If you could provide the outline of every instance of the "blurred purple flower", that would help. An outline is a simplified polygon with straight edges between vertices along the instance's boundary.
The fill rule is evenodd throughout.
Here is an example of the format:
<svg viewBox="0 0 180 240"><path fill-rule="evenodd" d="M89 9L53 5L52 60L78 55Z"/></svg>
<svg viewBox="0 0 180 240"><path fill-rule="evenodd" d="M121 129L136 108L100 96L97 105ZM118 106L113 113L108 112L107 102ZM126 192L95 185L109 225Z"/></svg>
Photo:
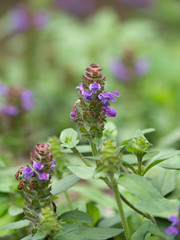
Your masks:
<svg viewBox="0 0 180 240"><path fill-rule="evenodd" d="M117 115L117 111L111 106L107 106L109 107L102 107L102 109L105 113L106 116L111 117L115 117Z"/></svg>
<svg viewBox="0 0 180 240"><path fill-rule="evenodd" d="M122 60L118 60L118 59L114 61L111 65L111 69L113 76L123 82L129 82L136 78L145 76L147 73L149 69L149 63L146 59L140 58L135 61L134 65L130 66L125 65Z"/></svg>
<svg viewBox="0 0 180 240"><path fill-rule="evenodd" d="M32 91L28 90L24 90L21 92L22 108L26 111L27 111L34 107L34 95Z"/></svg>
<svg viewBox="0 0 180 240"><path fill-rule="evenodd" d="M7 96L8 92L8 87L3 84L0 84L0 94L4 96Z"/></svg>
<svg viewBox="0 0 180 240"><path fill-rule="evenodd" d="M89 89L93 92L91 93L96 94L98 90L102 89L101 88L100 84L99 84L95 82L91 84L90 83Z"/></svg>
<svg viewBox="0 0 180 240"><path fill-rule="evenodd" d="M175 236L179 236L180 234L180 205L178 208L179 213L179 217L174 216L170 216L168 220L171 222L171 226L166 229L166 234L170 234Z"/></svg>
<svg viewBox="0 0 180 240"><path fill-rule="evenodd" d="M28 168L25 168L23 172L21 173L23 173L22 178L26 179L30 179L29 178L34 176L34 172L30 167L26 167Z"/></svg>
<svg viewBox="0 0 180 240"><path fill-rule="evenodd" d="M16 116L17 115L19 111L17 107L16 106L8 105L7 106L3 106L1 110L1 112L7 115L12 116Z"/></svg>
<svg viewBox="0 0 180 240"><path fill-rule="evenodd" d="M140 58L136 61L135 66L135 70L138 76L145 76L147 73L149 69L149 63L146 59Z"/></svg>
<svg viewBox="0 0 180 240"><path fill-rule="evenodd" d="M36 170L41 171L44 166L45 165L43 165L39 162L34 161L33 164L33 168Z"/></svg>
<svg viewBox="0 0 180 240"><path fill-rule="evenodd" d="M39 180L49 180L49 174L43 173L39 173L38 176Z"/></svg>
<svg viewBox="0 0 180 240"><path fill-rule="evenodd" d="M34 12L36 13L31 13L27 7L23 5L19 5L14 12L13 16L12 17L12 21L14 26L18 32L21 32L26 30L29 28L35 28L39 29L43 28L48 20L48 15L44 12L40 11Z"/></svg>
<svg viewBox="0 0 180 240"><path fill-rule="evenodd" d="M95 0L62 0L53 0L55 7L61 10L71 13L75 15L83 16L87 16L89 14L94 10L95 6Z"/></svg>

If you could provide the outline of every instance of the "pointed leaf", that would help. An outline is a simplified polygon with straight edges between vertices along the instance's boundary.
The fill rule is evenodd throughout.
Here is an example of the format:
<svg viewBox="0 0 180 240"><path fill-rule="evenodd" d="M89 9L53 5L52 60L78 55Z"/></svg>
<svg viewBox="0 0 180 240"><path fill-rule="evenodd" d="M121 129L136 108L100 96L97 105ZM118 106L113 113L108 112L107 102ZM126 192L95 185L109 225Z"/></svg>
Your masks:
<svg viewBox="0 0 180 240"><path fill-rule="evenodd" d="M95 220L93 218L86 213L81 211L75 210L77 211L69 211L64 213L59 217L65 221L69 222L78 223L91 223Z"/></svg>
<svg viewBox="0 0 180 240"><path fill-rule="evenodd" d="M1 229L17 229L22 228L28 226L29 226L30 221L28 220L19 220L21 221L14 222L7 225L1 227Z"/></svg>
<svg viewBox="0 0 180 240"><path fill-rule="evenodd" d="M52 184L52 188L51 193L54 195L56 195L63 192L67 190L77 183L80 179L80 178L74 175L69 175L64 178Z"/></svg>
<svg viewBox="0 0 180 240"><path fill-rule="evenodd" d="M131 240L144 240L145 236L148 231L149 227L150 229L151 222L149 221L147 221L141 226L140 227L135 233L134 232L131 238Z"/></svg>

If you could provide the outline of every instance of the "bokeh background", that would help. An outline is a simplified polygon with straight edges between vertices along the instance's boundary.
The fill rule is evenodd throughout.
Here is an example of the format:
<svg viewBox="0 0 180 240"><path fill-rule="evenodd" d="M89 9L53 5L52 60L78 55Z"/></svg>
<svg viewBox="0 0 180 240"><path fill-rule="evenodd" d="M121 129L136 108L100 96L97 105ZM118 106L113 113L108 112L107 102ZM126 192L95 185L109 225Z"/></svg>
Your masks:
<svg viewBox="0 0 180 240"><path fill-rule="evenodd" d="M152 127L156 129L155 133L149 135L151 142L156 145L179 148L180 138L180 128L179 124L180 118L180 34L179 28L180 24L180 1L148 0L43 0L7 0L1 4L0 15L0 123L1 158L7 154L12 157L16 154L22 155L28 152L31 147L38 143L43 143L51 136L58 136L63 129L69 127L76 127L69 116L77 97L78 89L76 89L86 68L92 63L98 63L103 69L103 75L107 77L106 86L106 91L118 90L121 96L113 105L118 111L117 117L110 120L116 123L119 130L119 141L123 140L133 134L137 128L143 129Z"/></svg>

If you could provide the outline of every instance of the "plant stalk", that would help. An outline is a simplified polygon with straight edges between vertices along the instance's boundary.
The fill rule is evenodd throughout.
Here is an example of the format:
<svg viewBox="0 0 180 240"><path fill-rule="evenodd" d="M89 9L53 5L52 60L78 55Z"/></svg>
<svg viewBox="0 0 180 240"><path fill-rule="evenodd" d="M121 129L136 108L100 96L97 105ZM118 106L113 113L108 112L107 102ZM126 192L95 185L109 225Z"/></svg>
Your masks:
<svg viewBox="0 0 180 240"><path fill-rule="evenodd" d="M87 167L92 167L92 166L84 157L77 149L76 147L70 149L82 160Z"/></svg>
<svg viewBox="0 0 180 240"><path fill-rule="evenodd" d="M113 189L112 189L114 193L114 194L118 207L121 219L122 224L124 231L126 240L130 240L131 238L131 236L127 221L126 220L124 212L122 205L121 197L120 196L118 186L116 181L115 180L114 178L113 181L113 187L112 185Z"/></svg>

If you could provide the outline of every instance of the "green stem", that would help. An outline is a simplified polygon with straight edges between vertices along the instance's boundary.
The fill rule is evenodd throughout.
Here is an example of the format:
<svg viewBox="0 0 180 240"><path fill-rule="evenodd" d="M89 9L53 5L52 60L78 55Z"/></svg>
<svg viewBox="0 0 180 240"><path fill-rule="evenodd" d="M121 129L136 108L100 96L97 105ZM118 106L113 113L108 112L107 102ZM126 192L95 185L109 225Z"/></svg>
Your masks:
<svg viewBox="0 0 180 240"><path fill-rule="evenodd" d="M121 219L122 224L124 231L126 239L126 240L130 240L131 236L130 232L125 216L124 211L122 205L121 197L120 196L118 187L117 183L113 178L113 190L115 197L118 207Z"/></svg>
<svg viewBox="0 0 180 240"><path fill-rule="evenodd" d="M146 213L145 213L142 211L141 211L138 209L126 199L123 195L119 193L121 198L126 204L127 205L134 210L146 218L149 219L154 223L155 223L155 219L150 215Z"/></svg>
<svg viewBox="0 0 180 240"><path fill-rule="evenodd" d="M90 139L89 140L92 150L93 156L97 156L98 154L97 150L96 145L93 141L94 140Z"/></svg>
<svg viewBox="0 0 180 240"><path fill-rule="evenodd" d="M65 191L64 194L66 199L68 203L68 205L70 209L70 210L74 210L73 207L72 202L69 195L67 191Z"/></svg>
<svg viewBox="0 0 180 240"><path fill-rule="evenodd" d="M84 162L87 167L93 167L91 165L84 157L77 149L76 147L70 149Z"/></svg>
<svg viewBox="0 0 180 240"><path fill-rule="evenodd" d="M142 159L143 155L141 155L137 154L138 166L138 175L140 175L141 177L142 173Z"/></svg>

